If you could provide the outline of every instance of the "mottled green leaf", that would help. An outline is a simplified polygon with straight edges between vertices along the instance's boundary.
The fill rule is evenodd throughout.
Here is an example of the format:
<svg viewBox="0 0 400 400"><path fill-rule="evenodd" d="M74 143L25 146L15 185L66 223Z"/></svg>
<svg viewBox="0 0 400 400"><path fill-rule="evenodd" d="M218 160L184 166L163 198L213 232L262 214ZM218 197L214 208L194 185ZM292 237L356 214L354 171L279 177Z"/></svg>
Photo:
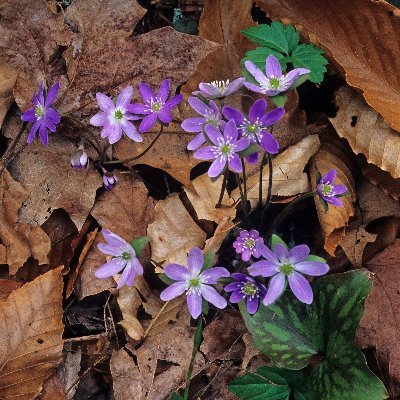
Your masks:
<svg viewBox="0 0 400 400"><path fill-rule="evenodd" d="M137 257L140 257L141 254L144 249L149 242L150 240L150 238L146 236L142 236L144 237L139 237L133 240L132 239L131 245L135 251Z"/></svg>

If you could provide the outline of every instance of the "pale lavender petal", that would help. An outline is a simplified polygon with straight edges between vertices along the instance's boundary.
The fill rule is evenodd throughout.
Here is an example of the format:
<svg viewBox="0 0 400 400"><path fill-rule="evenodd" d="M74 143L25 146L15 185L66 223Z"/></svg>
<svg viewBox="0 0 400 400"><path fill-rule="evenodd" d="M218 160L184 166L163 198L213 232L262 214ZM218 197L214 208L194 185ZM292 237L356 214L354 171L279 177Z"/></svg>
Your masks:
<svg viewBox="0 0 400 400"><path fill-rule="evenodd" d="M271 154L277 154L279 151L279 144L275 137L270 133L266 131L263 131L263 135L261 141L261 145L263 149L267 152Z"/></svg>
<svg viewBox="0 0 400 400"><path fill-rule="evenodd" d="M245 67L248 71L256 80L258 82L261 84L264 83L268 83L268 80L264 73L252 62L250 61L246 61L245 63ZM245 86L248 87L246 84L245 82Z"/></svg>
<svg viewBox="0 0 400 400"><path fill-rule="evenodd" d="M45 106L46 108L50 106L54 101L56 98L58 94L59 88L59 82L56 82L50 89L46 97L45 102Z"/></svg>
<svg viewBox="0 0 400 400"><path fill-rule="evenodd" d="M189 279L190 275L188 268L184 266L177 264L169 264L164 268L164 272L169 278L174 280L177 281L183 281L187 279Z"/></svg>
<svg viewBox="0 0 400 400"><path fill-rule="evenodd" d="M254 314L257 312L259 304L259 298L257 297L249 297L249 296L247 297L246 306L247 310L249 314Z"/></svg>
<svg viewBox="0 0 400 400"><path fill-rule="evenodd" d="M209 106L212 112L216 115L220 115L220 111L217 105L214 100L212 100L209 102Z"/></svg>
<svg viewBox="0 0 400 400"><path fill-rule="evenodd" d="M264 99L260 99L256 101L255 101L251 107L250 106L249 115L249 119L251 123L254 123L257 119L261 119L264 115L266 113L267 107L267 101Z"/></svg>
<svg viewBox="0 0 400 400"><path fill-rule="evenodd" d="M281 119L285 113L285 110L282 106L271 111L264 115L261 119L261 123L265 126L269 126L273 125Z"/></svg>
<svg viewBox="0 0 400 400"><path fill-rule="evenodd" d="M219 145L219 144L223 139L223 137L219 129L212 125L207 125L205 128L206 133L209 139L217 146Z"/></svg>
<svg viewBox="0 0 400 400"><path fill-rule="evenodd" d="M170 85L170 80L168 79L164 79L166 80L163 80L160 86L157 97L164 103L167 99L169 95Z"/></svg>
<svg viewBox="0 0 400 400"><path fill-rule="evenodd" d="M35 136L35 135L41 124L41 120L37 120L32 126L29 133L27 140L27 143L31 143L34 140Z"/></svg>
<svg viewBox="0 0 400 400"><path fill-rule="evenodd" d="M297 68L292 71L294 71L298 72L299 76L303 75L308 74L311 72L309 69L303 68Z"/></svg>
<svg viewBox="0 0 400 400"><path fill-rule="evenodd" d="M222 112L226 119L229 120L234 120L235 123L239 125L240 124L242 123L245 117L244 116L241 112L232 107L228 106L224 106L222 109Z"/></svg>
<svg viewBox="0 0 400 400"><path fill-rule="evenodd" d="M266 74L268 78L274 77L275 78L281 78L282 74L282 69L280 64L278 60L274 55L271 55L267 57L266 62Z"/></svg>
<svg viewBox="0 0 400 400"><path fill-rule="evenodd" d="M160 293L160 299L164 301L168 301L177 297L181 295L185 292L187 286L187 282L176 282L172 284L167 288Z"/></svg>
<svg viewBox="0 0 400 400"><path fill-rule="evenodd" d="M23 121L30 122L34 122L38 119L37 118L35 114L35 109L30 109L21 115L22 122Z"/></svg>
<svg viewBox="0 0 400 400"><path fill-rule="evenodd" d="M347 192L347 187L344 185L333 185L333 192L335 195L339 195Z"/></svg>
<svg viewBox="0 0 400 400"><path fill-rule="evenodd" d="M156 122L157 118L157 114L153 113L147 115L142 121L139 127L139 132L142 133L148 132L151 128Z"/></svg>
<svg viewBox="0 0 400 400"><path fill-rule="evenodd" d="M188 101L191 107L198 113L203 116L204 116L208 115L211 111L211 110L207 105L197 98L192 96L188 98Z"/></svg>
<svg viewBox="0 0 400 400"><path fill-rule="evenodd" d="M42 142L44 146L48 147L48 131L45 123L42 119L42 121L39 128L39 135Z"/></svg>
<svg viewBox="0 0 400 400"><path fill-rule="evenodd" d="M229 277L230 275L229 271L226 268L222 267L213 267L215 268L211 268L207 269L201 273L202 277L206 278L206 283L209 284L216 284L218 279L225 277Z"/></svg>
<svg viewBox="0 0 400 400"><path fill-rule="evenodd" d="M132 258L131 263L132 263L132 267L138 275L143 275L143 267L142 265L137 258Z"/></svg>
<svg viewBox="0 0 400 400"><path fill-rule="evenodd" d="M293 271L291 275L288 276L289 285L292 291L297 298L302 302L307 304L311 304L313 300L313 293L310 285L306 278L297 272Z"/></svg>
<svg viewBox="0 0 400 400"><path fill-rule="evenodd" d="M149 107L143 104L135 103L136 104L131 104L127 106L127 109L130 113L137 114L145 115L150 113Z"/></svg>
<svg viewBox="0 0 400 400"><path fill-rule="evenodd" d="M241 138L243 139L239 139L234 145L235 151L238 152L243 150L247 148L250 144L250 139L246 138Z"/></svg>
<svg viewBox="0 0 400 400"><path fill-rule="evenodd" d="M224 92L224 96L228 96L234 93L240 89L243 85L245 81L245 78L241 77L238 78L229 83Z"/></svg>
<svg viewBox="0 0 400 400"><path fill-rule="evenodd" d="M118 96L116 102L116 107L126 109L127 106L130 102L133 96L133 87L131 86L126 86L128 87L124 88Z"/></svg>
<svg viewBox="0 0 400 400"><path fill-rule="evenodd" d="M178 95L173 97L164 104L163 108L167 109L165 110L170 110L178 105L183 99L183 95Z"/></svg>
<svg viewBox="0 0 400 400"><path fill-rule="evenodd" d="M113 246L120 247L121 249L125 249L129 245L124 239L112 232L106 229L102 229L102 231L101 232L104 238L107 242L109 244Z"/></svg>
<svg viewBox="0 0 400 400"><path fill-rule="evenodd" d="M203 82L199 84L199 86L200 90L205 93L212 96L216 96L221 95L221 93L220 89L213 85L209 83L203 83Z"/></svg>
<svg viewBox="0 0 400 400"><path fill-rule="evenodd" d="M98 92L97 94L96 92L96 98L99 106L101 110L105 112L109 112L110 110L114 110L115 108L114 104L111 98L102 93Z"/></svg>
<svg viewBox="0 0 400 400"><path fill-rule="evenodd" d="M43 118L43 122L46 126L51 132L55 132L56 131L56 127L54 123L49 119L48 120L47 116L44 116Z"/></svg>
<svg viewBox="0 0 400 400"><path fill-rule="evenodd" d="M202 311L202 295L198 294L192 292L188 294L187 299L187 303L189 311L190 315L191 314L192 318L197 319L200 315Z"/></svg>
<svg viewBox="0 0 400 400"><path fill-rule="evenodd" d="M201 132L187 145L187 149L190 150L195 150L203 144L204 144L206 140L203 133Z"/></svg>
<svg viewBox="0 0 400 400"><path fill-rule="evenodd" d="M136 275L136 271L132 268L133 269L130 269L129 275L126 281L126 285L130 287L133 286L134 282L134 279Z"/></svg>
<svg viewBox="0 0 400 400"><path fill-rule="evenodd" d="M243 261L247 262L248 260L249 262L252 253L251 252L248 248L244 248L246 249L243 251L241 256Z"/></svg>
<svg viewBox="0 0 400 400"><path fill-rule="evenodd" d="M120 277L119 281L118 282L117 289L120 289L123 285L127 283L127 281L132 271L132 268L127 266L126 266Z"/></svg>
<svg viewBox="0 0 400 400"><path fill-rule="evenodd" d="M109 122L107 114L103 112L100 112L91 117L90 122L91 125L96 126L98 127L107 125Z"/></svg>
<svg viewBox="0 0 400 400"><path fill-rule="evenodd" d="M229 120L226 125L224 129L224 136L225 140L229 140L231 143L235 143L237 139L238 135L238 132L236 124L234 120Z"/></svg>
<svg viewBox="0 0 400 400"><path fill-rule="evenodd" d="M246 88L254 92L264 94L265 92L265 90L258 86L248 82L245 82L244 85Z"/></svg>
<svg viewBox="0 0 400 400"><path fill-rule="evenodd" d="M121 271L124 267L126 265L126 261L119 259L116 258L109 261L98 268L95 272L95 276L98 278L102 279L111 277L115 275Z"/></svg>
<svg viewBox="0 0 400 400"><path fill-rule="evenodd" d="M120 246L115 246L108 244L102 243L98 243L97 248L103 253L108 255L117 256L121 256L124 251Z"/></svg>
<svg viewBox="0 0 400 400"><path fill-rule="evenodd" d="M240 157L235 153L234 152L228 160L229 167L235 172L237 173L241 173L243 169L242 164L240 160Z"/></svg>
<svg viewBox="0 0 400 400"><path fill-rule="evenodd" d="M203 265L204 259L202 252L199 248L195 247L189 251L188 258L188 268L191 274L194 275L198 275L200 272Z"/></svg>
<svg viewBox="0 0 400 400"><path fill-rule="evenodd" d="M48 108L46 111L46 117L50 119L54 124L58 124L60 122L61 118L60 114L55 110L52 108Z"/></svg>
<svg viewBox="0 0 400 400"><path fill-rule="evenodd" d="M109 134L108 139L110 144L113 144L119 141L122 135L122 128L121 124L115 124L113 129L111 133Z"/></svg>
<svg viewBox="0 0 400 400"><path fill-rule="evenodd" d="M343 206L343 202L339 199L335 197L323 197L326 202L338 207L342 207Z"/></svg>
<svg viewBox="0 0 400 400"><path fill-rule="evenodd" d="M284 80L284 84L285 90L289 89L296 81L299 75L299 71L295 70L291 70L293 71L288 72L285 77Z"/></svg>
<svg viewBox="0 0 400 400"><path fill-rule="evenodd" d="M114 131L116 126L108 121L106 125L103 128L101 132L101 137L104 138L105 138L111 135Z"/></svg>
<svg viewBox="0 0 400 400"><path fill-rule="evenodd" d="M201 293L205 299L216 307L220 309L224 309L227 305L227 301L212 287L207 285L201 285L200 287Z"/></svg>
<svg viewBox="0 0 400 400"><path fill-rule="evenodd" d="M210 160L216 158L215 150L215 146L206 146L206 147L198 149L194 154L194 158L196 158L202 160Z"/></svg>
<svg viewBox="0 0 400 400"><path fill-rule="evenodd" d="M253 263L248 269L248 271L251 276L257 276L270 277L274 275L279 272L279 267L274 263L268 260L263 260Z"/></svg>
<svg viewBox="0 0 400 400"><path fill-rule="evenodd" d="M309 255L310 253L310 248L306 245L302 244L304 245L299 245L292 248L289 252L289 262L292 264L298 263L305 260Z"/></svg>
<svg viewBox="0 0 400 400"><path fill-rule="evenodd" d="M267 89L263 90L263 92L266 96L271 97L275 96L281 93L287 89L289 87L285 85L284 84L284 88L274 89Z"/></svg>
<svg viewBox="0 0 400 400"><path fill-rule="evenodd" d="M201 132L203 127L203 125L206 121L206 119L204 118L188 118L183 121L181 125L182 129L183 129L187 132Z"/></svg>
<svg viewBox="0 0 400 400"><path fill-rule="evenodd" d="M260 249L260 251L263 257L267 260L271 262L276 264L277 266L279 265L279 261L276 255L266 246L261 246Z"/></svg>
<svg viewBox="0 0 400 400"><path fill-rule="evenodd" d="M316 261L303 261L297 263L293 265L294 269L305 274L312 276L321 276L326 274L329 270L329 266L325 263L320 262Z"/></svg>
<svg viewBox="0 0 400 400"><path fill-rule="evenodd" d="M170 113L166 110L163 110L159 112L158 115L159 120L165 124L168 124L172 122L172 117Z"/></svg>
<svg viewBox="0 0 400 400"><path fill-rule="evenodd" d="M143 140L142 136L139 134L136 128L132 123L127 120L125 120L121 125L124 132L129 138L136 142L142 142Z"/></svg>
<svg viewBox="0 0 400 400"><path fill-rule="evenodd" d="M285 287L285 277L286 276L281 273L279 273L274 276L271 279L268 286L267 292L263 300L263 303L267 306L274 303L280 296L283 292Z"/></svg>
<svg viewBox="0 0 400 400"><path fill-rule="evenodd" d="M276 256L278 257L279 261L284 262L288 259L289 255L288 249L283 245L279 243L277 243L274 248L274 250L273 250Z"/></svg>
<svg viewBox="0 0 400 400"><path fill-rule="evenodd" d="M226 166L226 160L222 157L221 156L217 158L216 159L211 165L208 171L208 173L209 177L214 178L220 175L223 171Z"/></svg>
<svg viewBox="0 0 400 400"><path fill-rule="evenodd" d="M155 98L156 97L155 94L148 84L144 82L143 82L139 84L138 88L142 98L145 103L150 102L150 100Z"/></svg>
<svg viewBox="0 0 400 400"><path fill-rule="evenodd" d="M38 101L40 105L45 106L44 101L44 94L43 83L41 83L39 87L37 98Z"/></svg>

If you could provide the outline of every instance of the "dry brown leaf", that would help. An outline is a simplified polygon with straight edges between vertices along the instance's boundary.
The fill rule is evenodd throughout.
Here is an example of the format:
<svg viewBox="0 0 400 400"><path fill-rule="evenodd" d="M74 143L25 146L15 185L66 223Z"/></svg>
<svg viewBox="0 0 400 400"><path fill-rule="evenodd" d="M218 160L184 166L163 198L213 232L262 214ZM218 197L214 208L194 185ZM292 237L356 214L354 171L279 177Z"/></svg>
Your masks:
<svg viewBox="0 0 400 400"><path fill-rule="evenodd" d="M6 247L6 262L9 266L10 274L15 274L18 270L27 260L31 256L37 259L41 265L49 262L47 256L50 250L50 239L40 227L36 227L32 228L26 224L17 222L18 216L18 212L26 199L28 198L28 193L22 185L13 179L6 169L0 177L0 240Z"/></svg>
<svg viewBox="0 0 400 400"><path fill-rule="evenodd" d="M400 395L400 348L399 344L400 324L399 316L400 304L400 293L398 289L398 283L400 280L400 270L398 264L400 253L400 241L398 238L395 242L367 263L366 266L372 273L373 287L365 302L365 312L358 328L356 336L358 344L363 348L371 347L375 348L378 363L381 370L385 375L390 393L394 397Z"/></svg>
<svg viewBox="0 0 400 400"><path fill-rule="evenodd" d="M176 263L186 265L188 251L195 246L202 248L206 238L205 232L195 223L183 204L178 195L172 195L166 199L158 202L155 207L155 219L153 223L148 226L147 233L151 240L151 246L152 258L158 262Z"/></svg>
<svg viewBox="0 0 400 400"><path fill-rule="evenodd" d="M154 200L150 197L146 188L142 181L126 173L117 173L118 183L111 191L106 191L97 199L96 203L91 212L93 216L103 228L107 229L119 235L129 242L134 238L140 236L145 236L146 232L147 224L154 219ZM94 276L95 270L106 262L106 256L97 249L97 244L103 240L101 234L98 234L95 239L81 266L75 286L75 293L79 299L108 289L114 286L114 282L111 278L107 279L99 279Z"/></svg>
<svg viewBox="0 0 400 400"><path fill-rule="evenodd" d="M23 285L23 282L20 282L7 279L0 279L0 300L5 300L13 291L17 289Z"/></svg>
<svg viewBox="0 0 400 400"><path fill-rule="evenodd" d="M0 332L0 398L10 398L15 397L28 400L34 399L40 392L44 380L51 375L53 368L57 366L61 358L61 353L63 345L62 334L64 327L62 323L62 298L63 282L60 267L38 277L33 281L12 292L6 301L0 302L0 319L2 328Z"/></svg>
<svg viewBox="0 0 400 400"><path fill-rule="evenodd" d="M356 91L344 86L337 91L336 99L336 103L339 108L336 117L330 120L340 137L344 137L349 143L352 149L356 154L361 153L365 155L368 162L374 164L385 171L387 171L395 178L400 178L400 159L398 155L400 151L400 135L392 129L387 126L382 117L366 104L362 97Z"/></svg>
<svg viewBox="0 0 400 400"><path fill-rule="evenodd" d="M37 142L25 147L23 151L18 154L10 164L9 169L13 177L25 187L29 194L19 215L19 221L34 225L41 225L48 219L54 210L61 208L67 212L80 231L95 201L96 190L102 185L102 180L99 174L91 164L85 171L73 170L70 166L70 156L77 148L66 139L56 134L51 136L48 148Z"/></svg>
<svg viewBox="0 0 400 400"><path fill-rule="evenodd" d="M0 64L0 129L8 110L12 104L14 100L13 93L13 89L17 78L17 74L16 70L7 64Z"/></svg>
<svg viewBox="0 0 400 400"><path fill-rule="evenodd" d="M344 68L346 75L346 79L349 84L362 90L366 101L385 118L389 125L395 129L400 131L400 120L398 112L398 105L400 101L400 90L397 72L400 68L400 59L397 41L388 39L400 36L400 13L398 9L383 1L363 0L344 1L340 0L331 0L322 4L317 0L258 0L257 2L271 17L284 19L293 23L300 24L309 32L314 41L328 49L328 55Z"/></svg>
<svg viewBox="0 0 400 400"><path fill-rule="evenodd" d="M341 150L339 141L334 141L330 142L325 142L313 158L311 162L310 173L313 190L316 190L317 178L317 171L323 176L331 169L337 170L337 178L334 184L345 184L351 196L342 197L343 207L339 207L329 206L326 213L318 196L314 196L319 220L325 243L324 246L326 250L330 255L334 256L335 250L345 235L345 229L348 224L349 220L354 214L354 208L353 204L356 200L355 183L352 174L351 166L346 161L346 154Z"/></svg>

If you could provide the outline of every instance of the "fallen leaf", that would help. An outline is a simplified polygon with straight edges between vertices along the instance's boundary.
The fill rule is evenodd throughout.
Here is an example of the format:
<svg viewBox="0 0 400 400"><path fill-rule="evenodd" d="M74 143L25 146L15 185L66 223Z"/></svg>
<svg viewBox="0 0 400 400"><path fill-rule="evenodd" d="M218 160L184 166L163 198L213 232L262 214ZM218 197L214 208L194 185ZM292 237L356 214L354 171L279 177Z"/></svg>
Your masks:
<svg viewBox="0 0 400 400"><path fill-rule="evenodd" d="M357 342L363 348L371 347L375 348L376 355L379 366L386 378L391 396L395 397L400 394L400 348L398 340L400 332L399 326L400 293L398 289L398 283L400 279L400 271L398 266L398 262L400 253L400 241L398 238L396 241L367 263L366 266L372 273L373 287L365 303L365 312L357 331Z"/></svg>
<svg viewBox="0 0 400 400"><path fill-rule="evenodd" d="M322 4L317 0L300 1L296 0L257 0L258 5L268 13L269 17L283 19L292 23L301 24L316 44L320 44L328 50L327 56L339 64L345 71L346 80L351 86L361 89L367 102L378 112L379 112L392 128L400 131L400 119L398 113L398 105L400 101L400 95L396 72L400 69L400 59L396 41L387 40L391 37L398 37L400 33L400 13L398 9L383 1L363 0L356 0L349 2L334 0ZM368 32L364 29L368 25Z"/></svg>
<svg viewBox="0 0 400 400"><path fill-rule="evenodd" d="M362 97L355 91L347 87L343 87L337 92L336 103L339 108L335 118L330 119L339 136L346 139L355 153L361 153L365 155L368 162L374 164L383 170L389 172L395 178L400 178L400 160L397 155L400 151L400 135L392 129L387 126L382 117L366 104Z"/></svg>
<svg viewBox="0 0 400 400"><path fill-rule="evenodd" d="M13 89L17 78L17 74L14 68L7 64L0 64L0 129L7 113L14 100L13 93Z"/></svg>
<svg viewBox="0 0 400 400"><path fill-rule="evenodd" d="M155 218L153 223L148 226L147 233L151 240L151 246L152 258L158 262L175 263L187 265L187 254L191 248L196 246L202 248L206 238L205 232L195 223L183 204L178 195L172 195L166 199L158 202L155 207Z"/></svg>
<svg viewBox="0 0 400 400"><path fill-rule="evenodd" d="M18 270L31 256L37 259L40 264L47 264L48 260L47 256L50 250L50 240L44 231L39 227L31 227L24 223L18 223L18 213L24 202L28 197L28 193L24 187L13 179L6 169L0 177L0 205L0 240L6 248L6 262L9 266L10 274L14 275Z"/></svg>
<svg viewBox="0 0 400 400"><path fill-rule="evenodd" d="M57 366L61 359L61 353L63 345L62 334L64 327L62 323L62 298L63 282L60 267L38 277L33 281L12 292L6 301L0 302L0 316L2 329L0 333L0 398L6 398L17 397L21 399L32 400L39 394L44 380L51 375L53 368Z"/></svg>
<svg viewBox="0 0 400 400"><path fill-rule="evenodd" d="M23 282L20 282L7 279L0 279L0 300L5 300L9 295L11 293L23 285Z"/></svg>

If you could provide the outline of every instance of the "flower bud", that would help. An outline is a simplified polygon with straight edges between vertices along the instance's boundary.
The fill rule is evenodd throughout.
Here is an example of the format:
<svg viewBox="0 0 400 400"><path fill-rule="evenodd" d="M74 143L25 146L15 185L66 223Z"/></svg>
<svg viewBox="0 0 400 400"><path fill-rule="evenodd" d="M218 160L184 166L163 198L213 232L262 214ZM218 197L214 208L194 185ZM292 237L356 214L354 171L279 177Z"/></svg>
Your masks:
<svg viewBox="0 0 400 400"><path fill-rule="evenodd" d="M118 181L117 177L111 172L107 171L103 168L103 184L105 188L109 190L113 188Z"/></svg>
<svg viewBox="0 0 400 400"><path fill-rule="evenodd" d="M72 167L76 170L82 170L87 168L88 164L89 161L88 156L84 149L84 145L80 145L78 149L76 151L72 156L70 162Z"/></svg>

